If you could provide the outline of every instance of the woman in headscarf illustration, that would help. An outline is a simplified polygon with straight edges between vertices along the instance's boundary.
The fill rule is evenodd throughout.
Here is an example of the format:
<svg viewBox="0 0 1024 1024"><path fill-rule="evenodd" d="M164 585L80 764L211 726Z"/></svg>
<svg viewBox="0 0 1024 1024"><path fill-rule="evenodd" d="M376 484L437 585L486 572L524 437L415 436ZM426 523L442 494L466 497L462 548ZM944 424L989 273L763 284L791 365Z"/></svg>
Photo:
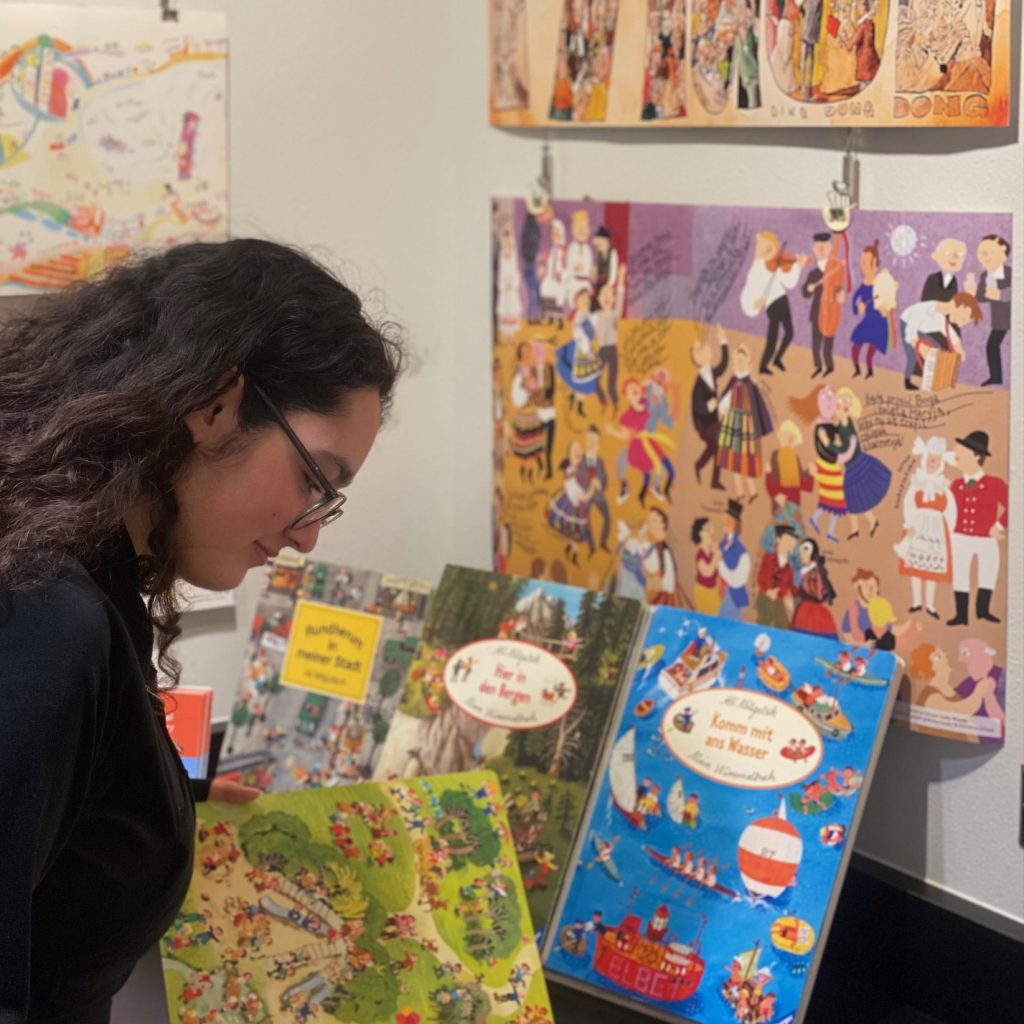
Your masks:
<svg viewBox="0 0 1024 1024"><path fill-rule="evenodd" d="M945 437L933 436L926 441L921 437L916 437L912 451L921 461L909 479L903 504L904 532L894 549L899 558L899 573L910 578L912 594L911 614L923 610L934 619L941 617L935 607L936 586L939 582L948 583L952 580L951 535L956 519L956 507L944 468L955 463L954 452L947 450Z"/></svg>
<svg viewBox="0 0 1024 1024"><path fill-rule="evenodd" d="M519 329L523 313L523 305L521 291L522 284L515 240L511 225L506 224L500 231L499 240L498 283L497 311L499 331L504 340L510 340Z"/></svg>
<svg viewBox="0 0 1024 1024"><path fill-rule="evenodd" d="M546 323L556 322L560 330L564 321L564 312L567 296L568 274L566 232L565 225L561 220L556 219L551 221L550 232L550 246L544 262L543 274L540 284L540 294L542 315Z"/></svg>

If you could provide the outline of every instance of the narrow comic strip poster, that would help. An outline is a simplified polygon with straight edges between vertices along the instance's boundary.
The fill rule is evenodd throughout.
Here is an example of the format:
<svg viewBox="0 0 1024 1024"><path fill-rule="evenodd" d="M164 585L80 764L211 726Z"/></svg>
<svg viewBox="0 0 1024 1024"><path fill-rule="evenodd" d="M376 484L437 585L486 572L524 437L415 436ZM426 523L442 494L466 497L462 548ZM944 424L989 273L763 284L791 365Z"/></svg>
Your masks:
<svg viewBox="0 0 1024 1024"><path fill-rule="evenodd" d="M557 36L555 81L551 96L549 116L552 121L605 122L607 115L618 5L616 0L564 0L562 18Z"/></svg>
<svg viewBox="0 0 1024 1024"><path fill-rule="evenodd" d="M500 111L527 109L529 104L527 65L527 48L525 16L525 0L491 0L490 13L491 23L491 97L492 109Z"/></svg>
<svg viewBox="0 0 1024 1024"><path fill-rule="evenodd" d="M686 37L686 0L648 0L641 120L649 120L681 117L686 114L686 86L685 63Z"/></svg>
<svg viewBox="0 0 1024 1024"><path fill-rule="evenodd" d="M1004 730L1005 687L1010 317L1012 296L1011 215L858 211L847 232L826 231L819 211L583 202L496 200L494 217L499 253L493 361L495 482L493 508L495 567L774 627L797 629L898 653L906 668L895 717L905 725L974 742L1001 743Z"/></svg>
<svg viewBox="0 0 1024 1024"><path fill-rule="evenodd" d="M523 62L530 70L517 102L491 84L491 123L507 126L568 125L591 121L619 127L795 126L964 127L1009 124L1013 30L1010 0L719 0L560 0L496 0L495 8L516 8L516 17L529 25ZM491 24L492 68L509 66L509 33L497 34Z"/></svg>
<svg viewBox="0 0 1024 1024"><path fill-rule="evenodd" d="M692 56L694 93L705 111L710 114L720 114L728 108L752 109L760 106L759 62L758 57L758 0L734 0L728 5L719 0L693 0L694 42Z"/></svg>
<svg viewBox="0 0 1024 1024"><path fill-rule="evenodd" d="M159 248L190 241L218 241L227 237L226 24L223 15L186 13L176 22L162 22L150 12L28 4L4 4L0 45L0 295L30 294L63 288L127 258L133 250Z"/></svg>

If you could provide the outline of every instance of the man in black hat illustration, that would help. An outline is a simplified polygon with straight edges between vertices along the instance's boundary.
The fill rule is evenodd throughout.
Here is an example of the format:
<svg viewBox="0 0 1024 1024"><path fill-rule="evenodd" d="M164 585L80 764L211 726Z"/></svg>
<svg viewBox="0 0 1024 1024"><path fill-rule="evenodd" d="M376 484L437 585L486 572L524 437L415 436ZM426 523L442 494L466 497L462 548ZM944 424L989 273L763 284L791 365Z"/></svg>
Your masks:
<svg viewBox="0 0 1024 1024"><path fill-rule="evenodd" d="M618 252L613 246L610 232L605 225L600 225L595 234L594 245L596 252L594 268L595 278L593 292L595 301L593 308L597 309L596 300L602 288L609 283L615 284L618 278L619 262Z"/></svg>
<svg viewBox="0 0 1024 1024"><path fill-rule="evenodd" d="M705 448L695 464L696 482L701 483L701 471L710 462L713 468L711 487L717 490L726 490L720 479L721 469L717 460L720 425L718 414L718 381L728 369L729 353L725 332L719 334L718 354L714 351L711 341L707 339L696 340L691 349L691 359L697 369L697 373L691 395L691 411L694 427Z"/></svg>
<svg viewBox="0 0 1024 1024"><path fill-rule="evenodd" d="M1008 488L1005 480L986 474L983 467L989 456L989 436L985 431L976 430L955 439L954 453L957 467L963 475L950 486L956 505L956 521L951 540L953 583L956 613L947 625L967 625L972 563L977 560L977 584L976 615L978 619L996 623L1000 621L991 611L991 597L997 581L1000 564L999 542L1006 536L1008 504Z"/></svg>
<svg viewBox="0 0 1024 1024"><path fill-rule="evenodd" d="M747 585L751 569L750 557L739 535L741 525L743 506L738 500L730 499L726 510L723 514L723 537L720 543L722 558L717 572L727 586L718 613L720 617L736 620L740 619L742 611L750 602Z"/></svg>
<svg viewBox="0 0 1024 1024"><path fill-rule="evenodd" d="M825 336L820 327L820 314L825 280L825 273L832 254L832 234L828 232L820 232L813 235L812 251L815 262L806 277L801 288L802 294L810 300L809 318L812 330L812 354L815 368L811 378L832 373L834 369L832 350L834 338ZM844 293L838 302L846 301Z"/></svg>

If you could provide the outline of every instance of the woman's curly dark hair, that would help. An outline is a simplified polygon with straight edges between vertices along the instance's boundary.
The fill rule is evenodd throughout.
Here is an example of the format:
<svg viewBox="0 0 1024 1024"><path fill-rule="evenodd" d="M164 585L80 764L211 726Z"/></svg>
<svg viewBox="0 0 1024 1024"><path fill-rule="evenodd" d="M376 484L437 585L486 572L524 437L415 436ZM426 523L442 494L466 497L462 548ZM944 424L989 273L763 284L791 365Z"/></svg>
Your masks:
<svg viewBox="0 0 1024 1024"><path fill-rule="evenodd" d="M395 325L372 323L357 296L322 265L296 249L264 240L239 239L217 244L187 244L112 269L101 278L53 298L0 326L0 591L37 583L64 556L94 567L100 551L123 529L124 514L141 500L153 509L148 556L141 561L141 582L158 640L160 668L176 683L181 667L167 650L180 631L170 530L178 515L174 482L194 444L184 417L212 403L241 373L253 375L282 411L332 412L353 390L375 389L386 409L405 358ZM231 451L272 419L259 398L246 390L239 409L239 430L224 446Z"/></svg>

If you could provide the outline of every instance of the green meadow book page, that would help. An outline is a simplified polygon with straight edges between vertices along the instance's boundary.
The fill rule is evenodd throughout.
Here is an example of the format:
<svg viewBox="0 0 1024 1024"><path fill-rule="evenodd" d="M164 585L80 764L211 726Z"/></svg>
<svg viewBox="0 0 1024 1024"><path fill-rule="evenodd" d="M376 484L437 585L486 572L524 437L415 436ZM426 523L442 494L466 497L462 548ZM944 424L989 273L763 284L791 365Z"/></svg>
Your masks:
<svg viewBox="0 0 1024 1024"><path fill-rule="evenodd" d="M266 795L249 805L198 804L197 845L193 881L183 907L160 944L170 1019L181 1024L321 1021L410 1024L472 1021L484 1024L550 1024L551 1012L500 788L493 772L475 771L456 775Z"/></svg>

